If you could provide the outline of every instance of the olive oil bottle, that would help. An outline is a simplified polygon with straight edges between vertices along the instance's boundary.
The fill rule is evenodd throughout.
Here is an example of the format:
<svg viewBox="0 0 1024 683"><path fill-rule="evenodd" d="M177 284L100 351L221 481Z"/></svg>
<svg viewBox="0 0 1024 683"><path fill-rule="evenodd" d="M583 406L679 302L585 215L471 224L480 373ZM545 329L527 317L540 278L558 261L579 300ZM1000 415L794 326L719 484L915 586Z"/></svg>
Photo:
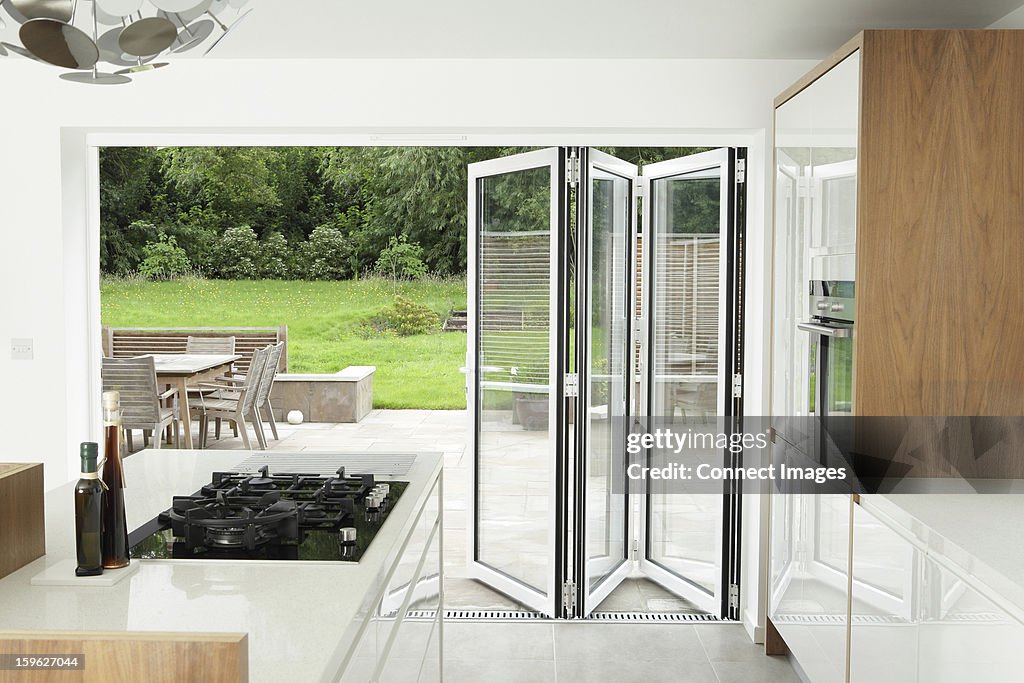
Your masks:
<svg viewBox="0 0 1024 683"><path fill-rule="evenodd" d="M81 444L80 454L81 460L81 477L75 489L75 510L77 557L76 576L94 576L103 573L102 550L102 525L103 485L99 478L97 470L98 444L90 442Z"/></svg>
<svg viewBox="0 0 1024 683"><path fill-rule="evenodd" d="M125 484L121 446L121 430L120 397L118 392L104 392L102 397L104 428L104 457L102 481L106 489L103 497L102 564L105 569L114 569L126 567L130 561L123 489Z"/></svg>

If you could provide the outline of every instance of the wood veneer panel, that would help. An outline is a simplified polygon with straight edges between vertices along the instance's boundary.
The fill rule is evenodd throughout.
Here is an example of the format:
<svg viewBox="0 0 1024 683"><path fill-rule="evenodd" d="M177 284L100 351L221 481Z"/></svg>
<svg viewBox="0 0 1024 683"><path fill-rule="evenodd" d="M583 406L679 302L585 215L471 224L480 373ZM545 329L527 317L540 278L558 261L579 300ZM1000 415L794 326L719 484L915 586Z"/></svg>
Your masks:
<svg viewBox="0 0 1024 683"><path fill-rule="evenodd" d="M862 47L862 43L864 32L858 34L836 51L775 98L773 107L777 108L796 95L851 54Z"/></svg>
<svg viewBox="0 0 1024 683"><path fill-rule="evenodd" d="M43 468L42 464L1 464L0 469L0 579L45 554L45 534Z"/></svg>
<svg viewBox="0 0 1024 683"><path fill-rule="evenodd" d="M14 683L45 680L54 683L109 683L113 681L145 681L149 683L180 683L184 681L202 681L206 683L243 683L248 680L248 654L247 635L239 633L131 633L39 632L0 632L0 654L51 655L85 654L84 669L25 673L0 670L0 683Z"/></svg>
<svg viewBox="0 0 1024 683"><path fill-rule="evenodd" d="M784 656L791 653L785 641L769 617L766 622L764 646L765 655L770 656Z"/></svg>
<svg viewBox="0 0 1024 683"><path fill-rule="evenodd" d="M855 412L860 415L1024 415L1024 355L1017 347L1024 335L1024 50L1024 31L866 31L863 36L861 129L859 166Z"/></svg>

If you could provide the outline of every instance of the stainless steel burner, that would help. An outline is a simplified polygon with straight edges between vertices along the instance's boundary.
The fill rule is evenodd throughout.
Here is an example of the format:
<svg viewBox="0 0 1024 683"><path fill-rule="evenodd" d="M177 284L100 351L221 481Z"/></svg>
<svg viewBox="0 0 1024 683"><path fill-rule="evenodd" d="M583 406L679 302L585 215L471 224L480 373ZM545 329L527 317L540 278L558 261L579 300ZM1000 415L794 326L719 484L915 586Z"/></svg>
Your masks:
<svg viewBox="0 0 1024 683"><path fill-rule="evenodd" d="M232 527L231 528L215 529L208 529L206 533L206 539L211 545L219 547L239 547L244 546L245 528Z"/></svg>

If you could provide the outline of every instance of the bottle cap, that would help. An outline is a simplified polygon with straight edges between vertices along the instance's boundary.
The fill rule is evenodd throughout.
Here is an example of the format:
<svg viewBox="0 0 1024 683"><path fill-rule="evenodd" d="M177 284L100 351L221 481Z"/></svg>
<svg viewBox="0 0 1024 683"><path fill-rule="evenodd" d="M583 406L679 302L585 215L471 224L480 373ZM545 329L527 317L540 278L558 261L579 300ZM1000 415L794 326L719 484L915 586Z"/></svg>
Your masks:
<svg viewBox="0 0 1024 683"><path fill-rule="evenodd" d="M102 406L105 408L115 408L119 407L120 395L118 391L108 391L102 393Z"/></svg>
<svg viewBox="0 0 1024 683"><path fill-rule="evenodd" d="M83 442L80 446L80 455L82 462L82 472L95 472L97 468L98 450L98 444L94 442Z"/></svg>

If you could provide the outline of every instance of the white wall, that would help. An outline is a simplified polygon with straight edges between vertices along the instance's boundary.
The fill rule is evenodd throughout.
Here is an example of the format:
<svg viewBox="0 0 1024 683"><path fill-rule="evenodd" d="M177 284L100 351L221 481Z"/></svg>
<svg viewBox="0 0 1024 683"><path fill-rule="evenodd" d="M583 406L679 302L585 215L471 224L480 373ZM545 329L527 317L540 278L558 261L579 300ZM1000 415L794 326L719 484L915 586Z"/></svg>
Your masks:
<svg viewBox="0 0 1024 683"><path fill-rule="evenodd" d="M747 407L751 415L764 412L764 345L768 299L766 242L772 98L814 64L806 61L696 60L556 60L182 61L121 87L91 87L59 81L55 70L14 57L0 61L0 85L5 104L0 139L0 460L44 462L48 488L77 475L77 442L95 435L95 393L86 367L99 353L99 338L87 330L88 308L95 305L95 235L88 230L90 155L86 134L99 129L112 134L105 141L125 140L124 132L136 132L139 144L169 143L402 144L393 133L445 133L439 144L482 144L498 140L523 144L748 144L752 151L749 186ZM9 340L13 337L35 338L33 361L10 361ZM744 558L749 572L757 568L756 558ZM88 140L101 145L105 138L93 135Z"/></svg>

